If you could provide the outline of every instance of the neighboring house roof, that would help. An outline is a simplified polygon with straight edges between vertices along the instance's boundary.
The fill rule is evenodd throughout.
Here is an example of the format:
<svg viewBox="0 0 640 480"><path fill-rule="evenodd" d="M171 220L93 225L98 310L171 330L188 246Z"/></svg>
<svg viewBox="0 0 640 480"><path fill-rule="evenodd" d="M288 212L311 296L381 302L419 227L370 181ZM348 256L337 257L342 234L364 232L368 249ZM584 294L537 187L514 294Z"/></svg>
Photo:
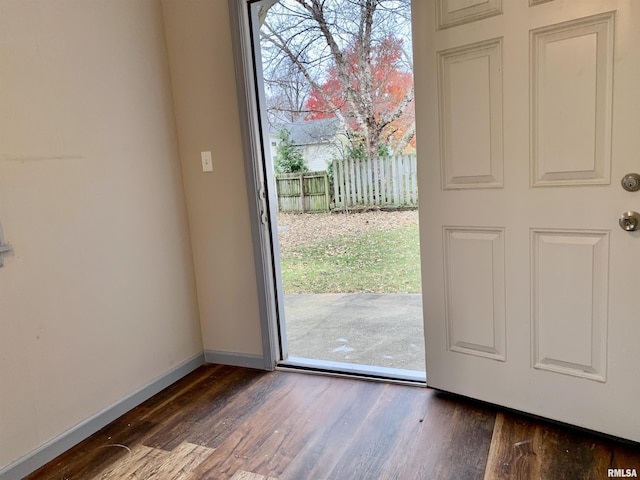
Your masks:
<svg viewBox="0 0 640 480"><path fill-rule="evenodd" d="M290 133L293 144L301 146L331 142L335 139L336 135L343 131L341 122L336 118L330 118L326 119L321 119L273 125L270 130L271 136L277 137L280 131L285 127Z"/></svg>

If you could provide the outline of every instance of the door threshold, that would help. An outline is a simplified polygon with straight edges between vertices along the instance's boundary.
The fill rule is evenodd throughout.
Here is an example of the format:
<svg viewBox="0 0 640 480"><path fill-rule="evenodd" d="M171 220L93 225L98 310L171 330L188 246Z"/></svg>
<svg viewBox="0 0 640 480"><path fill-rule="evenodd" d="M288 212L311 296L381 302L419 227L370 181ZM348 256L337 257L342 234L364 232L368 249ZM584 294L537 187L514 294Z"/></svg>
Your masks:
<svg viewBox="0 0 640 480"><path fill-rule="evenodd" d="M426 386L426 373L421 371L355 364L342 362L329 361L296 357L289 357L288 359L279 363L276 367L277 370L301 372L313 374L351 378L373 381L392 383L417 386Z"/></svg>

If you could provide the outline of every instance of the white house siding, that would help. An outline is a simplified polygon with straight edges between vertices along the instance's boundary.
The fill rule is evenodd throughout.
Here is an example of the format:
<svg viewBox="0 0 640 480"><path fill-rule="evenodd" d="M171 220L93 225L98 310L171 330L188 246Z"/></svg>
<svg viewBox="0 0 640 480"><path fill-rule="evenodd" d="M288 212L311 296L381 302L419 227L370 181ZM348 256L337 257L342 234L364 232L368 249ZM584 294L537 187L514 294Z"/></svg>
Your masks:
<svg viewBox="0 0 640 480"><path fill-rule="evenodd" d="M336 146L331 144L317 144L315 145L306 145L303 151L303 155L307 168L311 171L325 171L331 163L335 157L339 157L340 152Z"/></svg>

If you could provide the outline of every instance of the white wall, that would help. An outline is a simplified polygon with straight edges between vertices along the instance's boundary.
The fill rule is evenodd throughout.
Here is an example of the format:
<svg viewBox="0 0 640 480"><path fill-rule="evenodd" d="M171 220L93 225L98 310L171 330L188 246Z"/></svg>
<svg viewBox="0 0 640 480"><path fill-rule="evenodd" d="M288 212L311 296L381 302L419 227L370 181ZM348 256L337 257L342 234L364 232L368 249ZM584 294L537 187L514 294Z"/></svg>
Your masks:
<svg viewBox="0 0 640 480"><path fill-rule="evenodd" d="M202 351L192 260L173 112L161 4L153 0L0 0L0 219L7 239L15 248L15 254L5 258L5 266L0 269L0 469ZM223 218L218 236L229 237L224 219L233 214L218 204L210 206L211 216ZM211 251L223 246L225 242L211 243ZM215 219L205 229L218 229Z"/></svg>
<svg viewBox="0 0 640 480"><path fill-rule="evenodd" d="M305 163L310 171L326 171L335 158L341 158L340 151L335 145L327 144L314 144L305 146L304 153Z"/></svg>
<svg viewBox="0 0 640 480"><path fill-rule="evenodd" d="M177 124L197 283L199 308L205 350L245 355L262 356L262 345L257 290L237 100L236 85L227 0L162 0L163 6ZM202 173L200 151L213 151L213 172Z"/></svg>

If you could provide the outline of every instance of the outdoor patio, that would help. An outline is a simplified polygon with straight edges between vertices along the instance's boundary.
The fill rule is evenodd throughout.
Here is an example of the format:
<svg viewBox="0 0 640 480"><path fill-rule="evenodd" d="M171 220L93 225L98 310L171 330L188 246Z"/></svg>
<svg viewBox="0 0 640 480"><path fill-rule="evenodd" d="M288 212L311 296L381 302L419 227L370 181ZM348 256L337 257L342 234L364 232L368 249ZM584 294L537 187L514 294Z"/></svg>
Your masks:
<svg viewBox="0 0 640 480"><path fill-rule="evenodd" d="M289 357L300 357L335 362L339 362L425 372L425 353L421 294L372 294L366 293L336 294L285 294L285 310Z"/></svg>

